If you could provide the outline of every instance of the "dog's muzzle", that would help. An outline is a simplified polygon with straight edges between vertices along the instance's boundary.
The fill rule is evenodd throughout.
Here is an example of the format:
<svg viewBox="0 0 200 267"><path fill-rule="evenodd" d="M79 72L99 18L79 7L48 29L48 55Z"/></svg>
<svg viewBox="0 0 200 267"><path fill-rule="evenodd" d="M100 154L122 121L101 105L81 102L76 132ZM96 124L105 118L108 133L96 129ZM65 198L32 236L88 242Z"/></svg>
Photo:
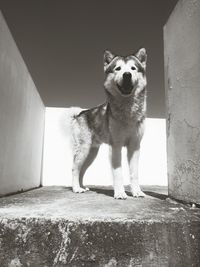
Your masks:
<svg viewBox="0 0 200 267"><path fill-rule="evenodd" d="M123 75L123 77L121 85L118 84L118 86L117 84L118 88L123 95L127 95L131 94L134 87L134 84L132 82L132 74L129 72L125 72Z"/></svg>

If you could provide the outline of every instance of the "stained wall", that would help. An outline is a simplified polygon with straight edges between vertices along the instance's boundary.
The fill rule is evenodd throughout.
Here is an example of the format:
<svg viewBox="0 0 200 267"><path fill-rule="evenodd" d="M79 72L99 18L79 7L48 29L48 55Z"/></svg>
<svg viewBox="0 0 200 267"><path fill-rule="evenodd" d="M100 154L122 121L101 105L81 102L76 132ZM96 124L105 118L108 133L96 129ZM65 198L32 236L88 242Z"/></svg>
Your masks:
<svg viewBox="0 0 200 267"><path fill-rule="evenodd" d="M200 203L200 0L180 0L176 6L169 19L164 27L164 48L165 70L166 103L167 107L167 146L168 170L169 194L173 197L182 200Z"/></svg>

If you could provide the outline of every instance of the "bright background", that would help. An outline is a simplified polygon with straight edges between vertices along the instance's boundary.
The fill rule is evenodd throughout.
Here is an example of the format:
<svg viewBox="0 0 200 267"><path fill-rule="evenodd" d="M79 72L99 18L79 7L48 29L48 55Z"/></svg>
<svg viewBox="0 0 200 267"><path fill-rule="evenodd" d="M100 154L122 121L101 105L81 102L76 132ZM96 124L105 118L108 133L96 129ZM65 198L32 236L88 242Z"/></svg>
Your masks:
<svg viewBox="0 0 200 267"><path fill-rule="evenodd" d="M72 161L72 154L70 146L70 129L63 119L65 115L69 113L69 109L63 108L46 108L45 134L44 143L43 175L43 185L60 185L71 186L72 174L71 175ZM146 128L141 147L141 152L139 168L139 174L140 184L145 185L167 185L167 176L166 143L166 124L165 119L158 119L146 118ZM112 177L108 159L108 146L103 144L97 157L93 163L88 169L84 178L84 183L90 185L112 185ZM129 180L127 179L128 173L127 165L124 158L121 163L124 167L124 184L129 184ZM123 155L127 154L125 148L123 151Z"/></svg>

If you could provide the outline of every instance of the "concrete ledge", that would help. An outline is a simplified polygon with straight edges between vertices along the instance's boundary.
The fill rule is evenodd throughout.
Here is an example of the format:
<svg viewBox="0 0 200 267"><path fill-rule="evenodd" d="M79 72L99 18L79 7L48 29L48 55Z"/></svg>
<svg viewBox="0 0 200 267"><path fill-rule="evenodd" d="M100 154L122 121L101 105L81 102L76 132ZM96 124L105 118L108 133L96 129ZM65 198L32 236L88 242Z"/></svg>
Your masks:
<svg viewBox="0 0 200 267"><path fill-rule="evenodd" d="M93 188L93 191L82 194L73 194L68 188L60 187L46 187L0 199L0 266L35 266L39 267L50 266L200 266L200 210L171 201L158 199L150 196L144 199L134 199L130 197L125 201L116 200L112 198L110 190ZM147 191L151 191L150 187Z"/></svg>

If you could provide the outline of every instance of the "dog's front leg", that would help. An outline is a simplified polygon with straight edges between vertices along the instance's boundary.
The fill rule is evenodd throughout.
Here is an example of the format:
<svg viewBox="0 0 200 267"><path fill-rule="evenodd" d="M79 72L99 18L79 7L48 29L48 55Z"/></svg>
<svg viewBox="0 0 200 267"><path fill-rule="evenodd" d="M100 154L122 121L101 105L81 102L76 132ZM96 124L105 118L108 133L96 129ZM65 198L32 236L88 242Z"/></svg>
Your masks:
<svg viewBox="0 0 200 267"><path fill-rule="evenodd" d="M114 198L119 199L126 199L127 197L127 196L124 189L122 173L121 160L121 151L122 147L120 146L110 146L110 158L113 175L114 191Z"/></svg>
<svg viewBox="0 0 200 267"><path fill-rule="evenodd" d="M131 189L133 197L145 197L145 195L142 191L139 184L138 174L139 160L140 148L136 148L135 146L129 146L128 149L128 158L130 174Z"/></svg>

